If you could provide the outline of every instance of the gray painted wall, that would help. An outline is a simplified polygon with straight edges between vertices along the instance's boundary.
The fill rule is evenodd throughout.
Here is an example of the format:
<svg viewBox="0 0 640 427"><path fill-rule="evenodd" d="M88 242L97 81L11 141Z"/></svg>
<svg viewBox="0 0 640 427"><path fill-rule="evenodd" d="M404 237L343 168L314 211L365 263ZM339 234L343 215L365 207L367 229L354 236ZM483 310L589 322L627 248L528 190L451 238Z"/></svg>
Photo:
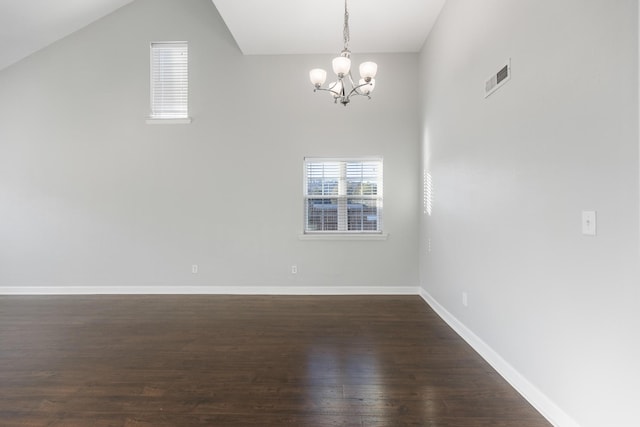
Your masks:
<svg viewBox="0 0 640 427"><path fill-rule="evenodd" d="M638 426L637 413L640 349L639 282L638 42L638 1L566 0L555 2L532 0L449 0L421 54L422 109L421 118L423 169L433 177L432 215L422 214L420 241L421 286L435 299L582 426ZM483 83L507 58L512 58L512 80L486 100ZM597 210L598 235L592 238L581 235L581 210ZM468 292L468 308L462 304L462 292Z"/></svg>
<svg viewBox="0 0 640 427"><path fill-rule="evenodd" d="M313 94L307 71L317 66L330 67L331 55L243 57L210 0L140 0L0 72L0 286L313 286L418 286L417 232L419 147L417 76L417 54L354 55L355 63L371 59L379 62L379 83L373 100L357 99L347 108L332 103L326 94ZM302 181L303 156L358 156L379 155L384 156L385 230L391 236L385 241L299 241L303 220ZM191 125L145 125L149 109L149 42L187 39L190 45L190 89ZM191 274L192 263L200 266L198 275ZM298 275L290 274L290 265L298 265Z"/></svg>

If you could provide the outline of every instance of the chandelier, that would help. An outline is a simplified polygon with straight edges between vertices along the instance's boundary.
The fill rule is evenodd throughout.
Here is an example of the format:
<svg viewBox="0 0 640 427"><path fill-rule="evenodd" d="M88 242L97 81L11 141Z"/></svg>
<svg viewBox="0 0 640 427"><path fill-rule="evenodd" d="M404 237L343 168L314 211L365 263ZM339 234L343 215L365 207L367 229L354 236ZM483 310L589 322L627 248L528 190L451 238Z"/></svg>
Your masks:
<svg viewBox="0 0 640 427"><path fill-rule="evenodd" d="M349 103L352 96L365 96L369 98L375 86L375 76L377 72L377 64L373 62L364 62L359 65L360 79L357 85L354 82L351 72L351 53L349 49L350 34L349 31L349 14L347 6L347 0L345 0L344 23L343 38L344 36L344 48L338 57L333 59L332 64L333 71L337 76L337 80L329 84L327 88L322 87L326 81L327 73L324 69L314 69L310 71L310 78L311 82L314 86L314 92L319 91L329 91L333 97L336 104L339 102L345 106Z"/></svg>

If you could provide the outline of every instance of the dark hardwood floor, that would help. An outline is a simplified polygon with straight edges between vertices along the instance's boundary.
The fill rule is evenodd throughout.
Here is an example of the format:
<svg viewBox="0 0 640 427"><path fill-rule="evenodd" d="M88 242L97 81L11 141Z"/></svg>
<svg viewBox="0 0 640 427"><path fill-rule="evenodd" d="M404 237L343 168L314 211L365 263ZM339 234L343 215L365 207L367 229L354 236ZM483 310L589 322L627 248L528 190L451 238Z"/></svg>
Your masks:
<svg viewBox="0 0 640 427"><path fill-rule="evenodd" d="M129 426L326 426L537 427L550 425L417 296L280 297L240 296L69 296L61 297L0 297L0 426Z"/></svg>

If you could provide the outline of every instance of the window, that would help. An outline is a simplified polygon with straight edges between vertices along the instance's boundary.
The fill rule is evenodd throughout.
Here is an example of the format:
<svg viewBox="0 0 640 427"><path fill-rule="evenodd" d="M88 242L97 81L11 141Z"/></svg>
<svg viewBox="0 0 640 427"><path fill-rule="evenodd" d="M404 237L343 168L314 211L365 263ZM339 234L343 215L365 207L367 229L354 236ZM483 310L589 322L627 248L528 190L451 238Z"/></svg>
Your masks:
<svg viewBox="0 0 640 427"><path fill-rule="evenodd" d="M304 163L305 175L304 195L305 203L305 233L382 233L382 208L383 204L382 177L382 159L378 158L370 159L327 159L307 158Z"/></svg>
<svg viewBox="0 0 640 427"><path fill-rule="evenodd" d="M164 122L189 123L188 108L188 42L161 42L151 44L151 122Z"/></svg>

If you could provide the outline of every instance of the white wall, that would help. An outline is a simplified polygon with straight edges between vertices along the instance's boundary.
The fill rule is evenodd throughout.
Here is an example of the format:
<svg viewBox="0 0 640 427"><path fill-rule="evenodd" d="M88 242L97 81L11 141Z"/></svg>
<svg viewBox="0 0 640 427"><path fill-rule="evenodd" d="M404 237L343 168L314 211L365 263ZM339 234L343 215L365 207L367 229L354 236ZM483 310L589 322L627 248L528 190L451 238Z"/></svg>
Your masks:
<svg viewBox="0 0 640 427"><path fill-rule="evenodd" d="M638 426L637 413L640 353L639 266L638 46L638 5L636 0L566 0L558 1L520 0L449 0L421 53L422 111L421 115L423 168L433 176L433 214L423 214L421 232L421 286L448 312L487 345L568 416L554 420L560 425L605 426ZM512 58L512 80L486 100L483 82L508 58ZM598 237L581 235L581 210L597 210ZM468 292L468 308L462 305L462 292Z"/></svg>
<svg viewBox="0 0 640 427"><path fill-rule="evenodd" d="M326 94L314 94L308 79L308 69L330 65L331 56L243 57L210 0L139 0L7 69L0 71L0 287L176 286L229 286L359 286L418 287L416 174L419 166L418 96L413 89L417 76L418 55L354 55L354 61L370 59L380 63L379 83L373 100L355 99L348 108L333 104ZM357 156L380 155L384 156L385 230L391 236L385 241L299 241L303 221L302 168L303 156ZM186 39L190 45L190 89L191 125L145 125L149 101L149 42ZM191 274L191 264L199 264L199 275ZM290 265L298 265L298 275L290 275Z"/></svg>

